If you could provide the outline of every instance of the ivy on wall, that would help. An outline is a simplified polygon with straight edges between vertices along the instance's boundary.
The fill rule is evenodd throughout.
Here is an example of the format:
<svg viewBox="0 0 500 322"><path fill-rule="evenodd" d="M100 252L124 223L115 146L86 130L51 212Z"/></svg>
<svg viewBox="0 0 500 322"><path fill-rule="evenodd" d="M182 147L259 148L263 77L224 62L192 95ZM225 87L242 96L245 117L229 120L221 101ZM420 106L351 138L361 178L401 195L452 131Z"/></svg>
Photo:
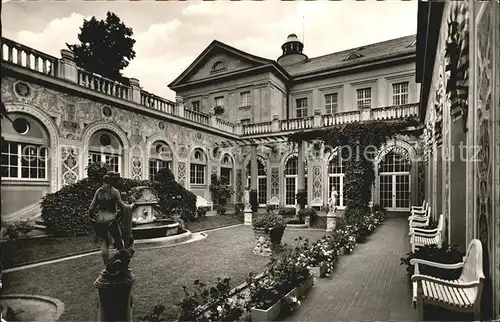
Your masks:
<svg viewBox="0 0 500 322"><path fill-rule="evenodd" d="M310 142L314 140L322 140L327 145L340 147L341 155L345 162L345 175L344 180L345 190L344 194L347 202L345 214L346 218L353 217L360 217L364 215L368 212L368 205L371 199L371 189L376 178L373 161L376 151L380 150L381 146L390 139L399 134L405 134L414 136L418 136L422 134L422 129L419 120L415 118L410 118L405 120L391 121L375 120L371 121L359 122L337 125L333 127L309 131L303 131L295 133L289 136L289 141L296 143L303 141Z"/></svg>

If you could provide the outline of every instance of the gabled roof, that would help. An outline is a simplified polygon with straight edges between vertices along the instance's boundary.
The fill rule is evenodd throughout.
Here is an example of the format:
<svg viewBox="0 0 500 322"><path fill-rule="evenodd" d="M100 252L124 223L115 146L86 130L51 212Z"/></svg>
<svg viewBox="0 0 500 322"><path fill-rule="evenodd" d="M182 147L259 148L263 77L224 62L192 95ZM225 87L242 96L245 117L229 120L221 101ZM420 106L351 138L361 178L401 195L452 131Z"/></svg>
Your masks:
<svg viewBox="0 0 500 322"><path fill-rule="evenodd" d="M350 49L322 56L310 58L306 61L286 66L284 67L293 77L311 74L339 67L347 63L360 63L366 60L375 59L379 57L392 56L396 56L400 54L415 52L415 47L409 47L417 36L411 35L377 43L366 45L357 49ZM345 61L346 57L353 58L357 58L352 61ZM348 57L353 53L359 57Z"/></svg>
<svg viewBox="0 0 500 322"><path fill-rule="evenodd" d="M255 64L261 67L271 67L275 69L280 74L281 74L287 78L290 78L288 74L284 68L279 65L276 61L254 55L248 53L216 40L214 40L177 78L167 86L171 88L180 85L184 81L188 79L193 73L197 71L197 67L203 63L205 59L210 56L214 52L223 51L234 55L242 59Z"/></svg>

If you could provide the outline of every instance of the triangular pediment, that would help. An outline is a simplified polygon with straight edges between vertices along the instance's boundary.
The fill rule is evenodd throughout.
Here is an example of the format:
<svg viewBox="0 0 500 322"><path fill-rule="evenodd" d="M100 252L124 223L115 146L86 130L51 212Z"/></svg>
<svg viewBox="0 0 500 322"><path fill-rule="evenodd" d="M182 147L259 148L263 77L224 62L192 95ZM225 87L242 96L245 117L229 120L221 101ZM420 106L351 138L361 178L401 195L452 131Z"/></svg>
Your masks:
<svg viewBox="0 0 500 322"><path fill-rule="evenodd" d="M274 62L268 59L252 55L217 41L213 41L193 62L186 70L169 85L171 89L188 83L214 78L221 75L234 74L235 72L247 70L268 65Z"/></svg>

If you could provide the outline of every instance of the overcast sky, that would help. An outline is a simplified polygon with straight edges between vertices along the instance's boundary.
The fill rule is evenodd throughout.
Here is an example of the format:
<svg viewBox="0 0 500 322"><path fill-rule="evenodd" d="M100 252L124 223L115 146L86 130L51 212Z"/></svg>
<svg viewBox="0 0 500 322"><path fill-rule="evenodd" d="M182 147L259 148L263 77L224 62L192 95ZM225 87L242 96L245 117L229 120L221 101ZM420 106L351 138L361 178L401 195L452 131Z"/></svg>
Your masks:
<svg viewBox="0 0 500 322"><path fill-rule="evenodd" d="M311 57L317 56L416 33L417 13L417 1L386 1L382 2L368 1L287 1L231 2L227 1L207 2L190 1L180 2L119 1L109 2L82 1L48 2L8 2L3 4L2 16L3 36L60 58L60 49L66 48L65 43L77 43L77 35L84 18L95 16L101 20L109 10L115 13L134 31L136 57L124 71L125 76L138 78L144 89L166 98L174 100L175 94L166 87L215 39L255 55L276 60L281 53L281 46L288 34L295 33L305 42L304 53Z"/></svg>

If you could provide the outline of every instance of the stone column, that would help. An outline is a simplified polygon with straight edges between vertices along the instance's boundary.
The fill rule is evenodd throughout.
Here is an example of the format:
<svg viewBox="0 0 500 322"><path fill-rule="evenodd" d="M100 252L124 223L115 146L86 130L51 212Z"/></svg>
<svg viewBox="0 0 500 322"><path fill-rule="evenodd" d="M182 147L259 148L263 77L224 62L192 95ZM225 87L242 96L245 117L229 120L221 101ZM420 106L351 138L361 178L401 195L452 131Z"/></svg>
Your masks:
<svg viewBox="0 0 500 322"><path fill-rule="evenodd" d="M297 182L298 188L297 186L298 194L299 196L305 194L305 165L304 158L305 160L304 149L304 142L300 140L298 147L298 178ZM298 202L297 205L297 210L301 209L301 204L300 206Z"/></svg>
<svg viewBox="0 0 500 322"><path fill-rule="evenodd" d="M97 320L100 322L119 321L132 322L132 287L134 282L134 278L129 267L126 271L116 273L116 275L111 275L105 269L93 284L98 290L99 301L98 308L98 316Z"/></svg>

